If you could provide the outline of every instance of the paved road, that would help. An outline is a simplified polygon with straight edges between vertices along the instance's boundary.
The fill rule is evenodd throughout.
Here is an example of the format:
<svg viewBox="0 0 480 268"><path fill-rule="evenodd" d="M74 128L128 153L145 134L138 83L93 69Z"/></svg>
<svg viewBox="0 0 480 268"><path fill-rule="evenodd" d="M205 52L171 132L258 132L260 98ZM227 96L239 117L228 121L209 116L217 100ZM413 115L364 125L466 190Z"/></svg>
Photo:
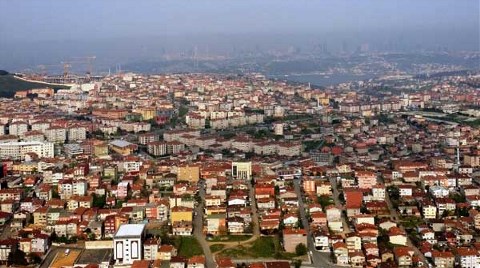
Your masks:
<svg viewBox="0 0 480 268"><path fill-rule="evenodd" d="M339 191L337 186L337 182L336 178L333 178L333 177L329 179L332 187L333 196L334 202L336 207L342 209L343 211L343 205L340 200L339 197ZM342 218L344 233L350 233L351 231L349 225L346 220L342 212Z"/></svg>
<svg viewBox="0 0 480 268"><path fill-rule="evenodd" d="M50 267L54 259L56 258L57 254L59 254L58 250L54 250L53 248L51 249L50 249L45 258L40 266L40 268L46 268Z"/></svg>
<svg viewBox="0 0 480 268"><path fill-rule="evenodd" d="M407 246L408 246L414 249L416 255L419 256L423 263L426 265L428 264L428 261L422 253L413 243L408 235L408 234L403 226L399 224L399 226L407 235ZM391 215L391 217L394 221L398 223L400 218L396 209L394 208L388 193L387 192L385 200L390 211Z"/></svg>
<svg viewBox="0 0 480 268"><path fill-rule="evenodd" d="M260 229L259 218L258 214L256 201L254 188L250 180L247 182L249 193L250 205L252 213L253 232L253 236L256 237L260 236Z"/></svg>
<svg viewBox="0 0 480 268"><path fill-rule="evenodd" d="M206 268L216 268L216 263L214 259L209 246L203 233L204 206L205 194L205 185L203 181L199 181L199 193L202 201L198 204L194 210L195 214L194 219L194 235L200 244L203 250L206 260Z"/></svg>
<svg viewBox="0 0 480 268"><path fill-rule="evenodd" d="M301 189L301 180L295 178L294 183L295 191L298 197L299 201L299 206L301 219L307 233L307 247L311 253L310 255L313 267L325 268L330 267L334 268L341 267L332 263L330 259L330 253L320 252L317 251L314 246L314 242L312 237L310 233L309 223L306 217L305 206L303 199L304 195Z"/></svg>

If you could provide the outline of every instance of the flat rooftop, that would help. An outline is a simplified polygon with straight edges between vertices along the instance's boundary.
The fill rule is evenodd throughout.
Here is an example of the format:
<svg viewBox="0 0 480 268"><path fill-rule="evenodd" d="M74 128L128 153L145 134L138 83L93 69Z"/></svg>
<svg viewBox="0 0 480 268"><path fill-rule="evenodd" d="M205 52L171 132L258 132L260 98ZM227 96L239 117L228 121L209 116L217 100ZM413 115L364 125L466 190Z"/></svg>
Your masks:
<svg viewBox="0 0 480 268"><path fill-rule="evenodd" d="M141 236L144 230L145 226L145 224L125 224L121 225L115 235L115 238L130 237L136 237Z"/></svg>
<svg viewBox="0 0 480 268"><path fill-rule="evenodd" d="M129 142L124 140L115 140L111 142L110 141L110 145L112 145L118 147L126 147L131 145L133 144Z"/></svg>
<svg viewBox="0 0 480 268"><path fill-rule="evenodd" d="M41 145L48 144L48 142L30 141L22 141L20 142L13 142L1 143L1 145L8 146L20 146L37 145Z"/></svg>

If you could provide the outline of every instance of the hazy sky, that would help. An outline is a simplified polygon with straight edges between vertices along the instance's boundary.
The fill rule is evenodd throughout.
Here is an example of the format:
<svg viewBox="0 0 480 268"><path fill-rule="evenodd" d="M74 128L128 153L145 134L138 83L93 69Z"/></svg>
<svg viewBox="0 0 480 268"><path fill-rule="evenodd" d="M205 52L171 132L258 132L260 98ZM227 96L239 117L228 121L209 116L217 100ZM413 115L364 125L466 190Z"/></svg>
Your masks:
<svg viewBox="0 0 480 268"><path fill-rule="evenodd" d="M230 1L220 0L170 1L148 0L132 1L116 0L106 1L91 0L75 1L53 0L9 1L1 0L0 5L0 38L16 40L45 40L99 38L134 36L162 34L277 32L355 31L385 29L411 28L418 29L471 29L479 25L479 0L361 0L344 1L340 0L330 1L288 1L280 0Z"/></svg>
<svg viewBox="0 0 480 268"><path fill-rule="evenodd" d="M92 52L99 53L97 46L92 43L115 39L108 46L113 47L119 39L123 42L137 41L148 47L148 37L163 36L189 37L213 34L235 35L240 34L301 34L321 36L330 34L342 39L347 39L352 36L363 36L367 41L369 36L375 36L376 40L395 37L413 40L420 36L418 43L426 42L426 35L440 46L457 46L461 48L478 49L479 39L479 0L337 0L333 1L299 0L292 1L280 0L243 0L239 1L219 0L172 1L154 0L87 0L77 1L55 0L0 0L0 48L10 51L0 53L0 70L2 66L2 56L8 66L18 57L19 61L34 62L43 61L46 53L52 53L51 47L61 47L61 42L79 41L88 43L83 48L90 46ZM75 55L75 51L62 47L62 56L70 54ZM211 48L216 45L212 41ZM157 40L155 44L162 43Z"/></svg>

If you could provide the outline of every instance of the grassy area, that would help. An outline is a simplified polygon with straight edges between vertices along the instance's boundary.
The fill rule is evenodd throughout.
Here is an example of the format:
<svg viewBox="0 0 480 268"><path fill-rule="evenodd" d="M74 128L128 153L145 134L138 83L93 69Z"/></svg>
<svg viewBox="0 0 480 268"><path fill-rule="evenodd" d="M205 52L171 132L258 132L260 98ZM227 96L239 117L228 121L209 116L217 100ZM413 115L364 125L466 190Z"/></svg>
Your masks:
<svg viewBox="0 0 480 268"><path fill-rule="evenodd" d="M400 223L404 228L409 229L413 229L422 224L424 224L423 223L422 219L412 216L408 216L406 217L401 217Z"/></svg>
<svg viewBox="0 0 480 268"><path fill-rule="evenodd" d="M220 251L224 249L225 247L225 245L221 244L212 244L214 245L210 245L210 249L212 253Z"/></svg>
<svg viewBox="0 0 480 268"><path fill-rule="evenodd" d="M181 256L189 258L193 256L200 255L204 255L203 250L200 245L196 238L192 236L184 236L180 237L177 237L175 243L178 249L178 255Z"/></svg>
<svg viewBox="0 0 480 268"><path fill-rule="evenodd" d="M0 97L13 97L17 91L26 90L37 88L42 88L51 87L55 89L64 88L70 88L67 86L49 86L44 84L24 81L16 78L13 75L10 74L6 75L0 75Z"/></svg>
<svg viewBox="0 0 480 268"><path fill-rule="evenodd" d="M293 253L288 253L283 250L280 245L279 240L277 236L264 236L266 237L261 237L249 244L245 245L240 245L236 247L227 249L221 252L221 255L230 257L235 258L264 258L287 259L291 259L297 256Z"/></svg>
<svg viewBox="0 0 480 268"><path fill-rule="evenodd" d="M251 251L255 252L258 256L259 257L266 257L273 256L275 252L275 238L271 237L260 237L259 239L255 240L250 248Z"/></svg>
<svg viewBox="0 0 480 268"><path fill-rule="evenodd" d="M226 235L222 236L215 236L212 238L207 240L210 242L231 242L244 241L249 239L253 236L249 235Z"/></svg>
<svg viewBox="0 0 480 268"><path fill-rule="evenodd" d="M273 237L260 237L252 243L247 245L241 245L237 247L227 249L222 251L222 255L225 255L230 257L241 258L264 258L273 257L275 254L275 248L274 241Z"/></svg>
<svg viewBox="0 0 480 268"><path fill-rule="evenodd" d="M324 209L330 205L334 204L334 201L332 197L328 196L319 196L317 199L318 202L322 207Z"/></svg>

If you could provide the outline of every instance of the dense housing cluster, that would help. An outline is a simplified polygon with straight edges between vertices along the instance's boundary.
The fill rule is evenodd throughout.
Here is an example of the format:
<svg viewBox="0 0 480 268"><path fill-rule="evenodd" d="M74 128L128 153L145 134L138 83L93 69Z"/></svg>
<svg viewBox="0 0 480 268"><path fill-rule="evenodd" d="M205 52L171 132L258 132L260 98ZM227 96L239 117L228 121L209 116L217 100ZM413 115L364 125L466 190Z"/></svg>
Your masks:
<svg viewBox="0 0 480 268"><path fill-rule="evenodd" d="M470 75L435 78L391 77L318 88L268 79L258 74L238 76L195 74L161 75L120 74L103 78L97 82L72 85L71 89L40 89L18 92L13 99L0 99L0 221L3 225L0 243L0 261L6 264L46 263L50 266L117 267L230 268L243 263L252 268L280 268L303 264L313 267L480 267L480 244L476 241L480 227L480 105L479 76Z"/></svg>

